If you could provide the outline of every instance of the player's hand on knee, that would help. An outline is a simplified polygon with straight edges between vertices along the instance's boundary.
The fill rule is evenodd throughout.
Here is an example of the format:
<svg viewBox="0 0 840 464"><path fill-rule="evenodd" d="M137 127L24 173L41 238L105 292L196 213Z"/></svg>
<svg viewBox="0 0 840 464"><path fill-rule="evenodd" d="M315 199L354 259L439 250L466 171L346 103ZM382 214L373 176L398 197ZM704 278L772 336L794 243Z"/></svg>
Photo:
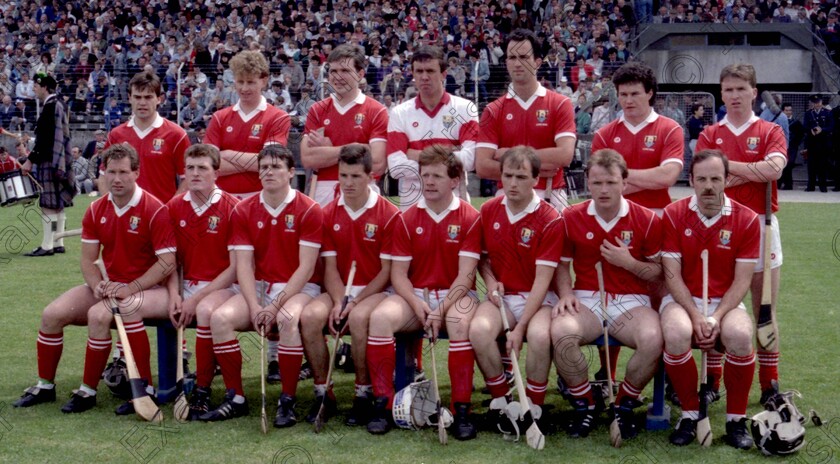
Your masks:
<svg viewBox="0 0 840 464"><path fill-rule="evenodd" d="M498 307L501 306L501 296L503 296L503 287L500 283L496 282L489 285L487 287L486 293L488 300Z"/></svg>
<svg viewBox="0 0 840 464"><path fill-rule="evenodd" d="M559 302L552 308L552 312L551 317L554 318L566 315L567 314L577 314L579 311L579 300L573 295L568 295L560 298Z"/></svg>
<svg viewBox="0 0 840 464"><path fill-rule="evenodd" d="M506 349L510 354L511 356L515 356L518 358L519 353L521 349L524 337L524 335L518 330L520 326L518 326L517 329L512 330L507 336Z"/></svg>
<svg viewBox="0 0 840 464"><path fill-rule="evenodd" d="M176 327L180 327L180 322L182 310L182 300L180 295L170 295L169 297L168 312L171 323Z"/></svg>
<svg viewBox="0 0 840 464"><path fill-rule="evenodd" d="M442 325L443 319L442 315L439 309L429 313L424 324L424 330L431 333L432 340L436 341L438 337L439 332Z"/></svg>
<svg viewBox="0 0 840 464"><path fill-rule="evenodd" d="M101 280L96 286L93 290L94 292L94 297L98 299L103 299L107 297L105 292L109 281L105 280Z"/></svg>
<svg viewBox="0 0 840 464"><path fill-rule="evenodd" d="M334 306L330 313L328 321L328 325L330 332L334 335L340 335L344 328L344 318L346 317L347 311L342 311L341 303L334 305ZM348 302L348 309L350 305Z"/></svg>
<svg viewBox="0 0 840 464"><path fill-rule="evenodd" d="M692 319L694 339L697 346L702 350L707 351L714 348L716 337L714 337L714 331L710 324L702 317L698 317Z"/></svg>
<svg viewBox="0 0 840 464"><path fill-rule="evenodd" d="M188 298L181 303L180 308L180 324L185 327L192 323L195 318L198 301L196 301L196 298Z"/></svg>

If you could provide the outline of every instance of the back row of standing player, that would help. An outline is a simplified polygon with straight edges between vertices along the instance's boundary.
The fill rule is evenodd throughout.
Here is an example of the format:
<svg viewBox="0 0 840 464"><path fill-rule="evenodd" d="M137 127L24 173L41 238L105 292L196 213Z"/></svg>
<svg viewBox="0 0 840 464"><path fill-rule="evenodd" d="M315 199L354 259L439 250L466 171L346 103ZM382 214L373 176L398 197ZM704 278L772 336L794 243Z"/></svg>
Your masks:
<svg viewBox="0 0 840 464"><path fill-rule="evenodd" d="M431 144L447 143L459 148L453 153L465 170L472 170L473 163L480 178L501 178L501 159L512 146L527 145L533 147L538 162L520 153L514 165L527 173L535 165L539 165L537 195L544 198L549 188L552 204L561 211L567 203L563 192L562 167L570 163L576 135L570 101L541 87L531 71L535 68L534 35L520 31L512 35L507 46L507 66L512 81L508 94L485 109L480 127L468 102L442 92L445 62L437 49L420 49L411 59L419 96L395 109L389 121L384 107L359 93L358 82L363 74L363 55L350 47L340 47L329 58L330 70L327 74L333 95L311 108L301 148L303 165L320 170L316 198L322 205L336 197L338 180L338 160L342 145L364 143L370 154L370 169L365 163L353 177L371 180L384 170L387 151L387 164L401 183L401 206L417 203L422 210L425 202L420 199L418 160L421 150ZM235 371L242 364L233 330L247 329L256 316L254 308L265 308L258 299L255 280L286 284L263 289L276 308L284 308L287 320L277 322L288 330L284 339L281 330L280 357L290 357L282 379L296 379L293 367L302 355L297 317L339 320L338 301L351 257L335 250L357 242L343 238L328 248L325 240L321 256L336 260L333 267L325 265L323 276L327 294L318 296L317 289L308 286L315 271L319 247L307 251L306 240L300 241L299 262L313 264L283 270L265 256L288 256L279 249L255 256L259 243L233 243L228 267L222 273L200 275L209 266L196 266L196 275L185 278L192 289L179 307L181 322L189 322L197 314L197 353L209 349L225 371ZM264 217L250 226L259 230L285 224L289 230L305 217L344 211L352 224L371 207L386 216L389 208L376 195L366 195L368 189L349 185L330 211L312 208L302 196L290 192L271 201L266 193L273 182L279 182L270 173L284 164L288 172L291 160L284 160L280 152L268 157L268 167L258 166L257 153L270 144L285 145L290 120L282 111L267 105L260 91L265 86L269 68L259 53L244 52L231 62L241 102L214 115L205 140L220 150L219 190L199 204L189 193L175 198L191 205L198 216L223 199L233 198L220 190L246 197L262 189L264 191L239 208ZM639 205L660 210L670 202L666 189L674 183L682 166L683 130L671 120L655 114L650 107L657 87L651 70L642 65L628 64L614 76L624 115L597 133L593 149L613 147L622 154L629 168L624 192ZM728 118L705 130L697 149L722 148L733 160L729 163L728 195L759 213L765 212L760 190L765 181L777 178L787 157L781 131L760 121L752 113L752 101L756 97L755 71L746 64L725 69L721 81ZM131 83L134 118L119 129L125 133L123 140L115 129L108 144L124 141L139 149L144 169L137 183L149 191L167 198L175 192L174 180L183 165L186 137L155 112L159 89L153 77L140 75ZM375 318L367 337L369 314L380 303L398 313L401 305L383 302L386 297L382 292L389 280L397 291L399 279L393 279L390 268L400 261L384 253L380 268L359 269L359 284L350 308L350 330L354 340L354 357L357 359L356 399L370 398L370 376L366 372L365 354L375 358L392 347L387 318ZM542 289L543 295L551 283L557 262L538 260L532 272L514 274L510 280L525 282L525 289L507 289L508 295ZM121 276L113 281L134 282L114 290L114 296L125 298L142 289L145 296L166 274L151 267L144 273ZM41 348L61 346L61 327L85 318L53 317L52 311L46 311L39 336L39 372L41 371ZM510 303L523 311L513 332L513 346L518 350L531 318L540 316L541 305L553 303L520 295L521 301ZM506 202L517 195L527 195L512 184L499 204L500 219L513 224L545 207L542 203L530 204L531 196L525 199L528 207L514 215ZM205 414L210 419L236 415L236 406L245 400L235 374L224 377L232 393L222 406ZM485 366L497 364L498 350L474 350L492 393L502 391L504 376ZM529 395L535 404L541 404L547 385L548 339L545 340L546 356L532 356L535 363L545 365L545 375L531 376L529 371ZM315 371L317 396L326 394L326 348L317 344L308 355ZM295 423L291 380L284 382L284 399L278 407L277 425ZM762 391L770 388L770 380L776 376L778 353L759 353ZM472 352L477 343L468 337L470 329L453 328L450 351ZM395 221L366 225L358 241L392 237L388 230ZM522 226L518 244L505 248L503 240L486 242L486 247L501 246L498 252L504 254L531 240L537 229ZM135 192L126 205L99 203L99 208L114 209L116 222L124 208L151 202ZM774 241L774 306L782 250L777 236ZM635 397L648 378L627 382L619 396ZM103 351L105 335L91 330L88 352ZM39 388L50 389L55 367L45 361ZM234 263L248 263L248 269L255 258L257 273L249 279L234 271ZM86 363L85 388L79 389L89 397L96 394L93 367L89 376ZM85 274L91 296L102 296L103 284ZM170 208L170 214L185 214L175 227L188 223L191 208ZM211 320L228 312L227 326L210 331ZM489 274L485 281L490 292L497 286L492 276L509 273L515 266ZM138 314L139 326L128 326L129 332L145 337L141 318L162 315ZM99 244L106 245L96 237L82 238L94 246L84 258L97 256ZM621 244L600 250L604 259L620 253ZM211 215L208 232L218 229L225 216ZM760 271L752 276L754 308L759 294L754 285L761 282ZM287 213L288 205L301 203L308 208L297 213ZM481 320L482 310L477 311L477 323L500 324L500 319ZM135 231L140 217L131 216L127 227ZM529 350L539 345L539 336L529 336ZM239 289L227 289L235 274L239 277ZM155 248L161 260L172 247ZM159 183L161 179L173 179L171 190ZM457 413L461 402L453 392L453 406ZM358 401L353 413L364 411L364 401ZM339 221L329 220L335 231L343 230ZM571 393L582 393L573 387L586 388L571 381ZM445 308L456 303L438 295L438 301L446 301ZM401 311L410 307L417 313L417 304L406 306L404 298ZM102 254L110 266L117 257ZM209 382L202 382L200 366L198 386L209 386ZM358 205L351 205L353 198L366 200ZM466 282L459 263L457 276ZM438 224L443 217L427 214ZM379 382L380 393L390 380ZM374 394L377 394L377 379L372 379ZM432 288L449 289L448 285L432 285ZM109 212L101 211L101 225ZM353 422L367 422L352 414ZM319 324L302 324L320 330ZM143 219L160 220L153 214ZM182 182L183 191L192 181ZM461 230L446 231L457 236ZM189 246L178 248L188 254ZM150 368L143 369L151 380ZM208 258L196 252L196 259ZM501 260L491 261L493 269ZM516 176L506 179L515 184ZM264 173L261 185L258 172ZM470 288L471 284L452 288Z"/></svg>

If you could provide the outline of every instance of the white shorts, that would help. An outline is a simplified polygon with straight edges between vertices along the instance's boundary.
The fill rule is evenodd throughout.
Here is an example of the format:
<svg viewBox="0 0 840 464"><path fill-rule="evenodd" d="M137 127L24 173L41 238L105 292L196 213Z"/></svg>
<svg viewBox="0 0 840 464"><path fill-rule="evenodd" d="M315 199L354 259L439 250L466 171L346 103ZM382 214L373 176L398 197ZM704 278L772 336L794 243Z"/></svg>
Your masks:
<svg viewBox="0 0 840 464"><path fill-rule="evenodd" d="M185 281L184 284L183 295L183 299L188 299L209 285L211 281ZM240 289L239 285L234 283L226 289L236 294L240 294Z"/></svg>
<svg viewBox="0 0 840 464"><path fill-rule="evenodd" d="M430 290L429 295L429 302L432 310L437 310L444 301L446 297L449 292L449 289L444 289L440 290ZM423 300L424 296L424 289L414 288L414 292L418 299ZM474 290L470 290L467 294L462 296L468 296L477 299L477 295Z"/></svg>
<svg viewBox="0 0 840 464"><path fill-rule="evenodd" d="M554 206L557 211L561 212L570 206L565 189L553 188L551 198L551 205ZM540 199L545 199L545 189L535 189L534 192ZM496 196L501 196L505 194L503 188L499 188L496 193Z"/></svg>
<svg viewBox="0 0 840 464"><path fill-rule="evenodd" d="M257 281L257 297L261 296L260 292L262 284L266 284L265 289L265 295L267 299L265 304L276 299L286 287L287 283L273 283L261 281ZM304 293L312 298L318 297L321 293L321 289L319 285L312 283L306 283L301 290L300 293Z"/></svg>
<svg viewBox="0 0 840 464"><path fill-rule="evenodd" d="M356 298L362 291L367 285L359 285L357 286L355 285L351 287L350 295L351 299ZM388 287L384 289L381 293L383 293L387 296L393 295L395 292L392 286L388 286Z"/></svg>
<svg viewBox="0 0 840 464"><path fill-rule="evenodd" d="M524 312L525 304L530 292L520 292L516 294L508 294L504 296L504 303L506 307L514 316L517 322L520 320ZM548 291L541 305L542 306L554 307L559 301L558 297L553 291Z"/></svg>
<svg viewBox="0 0 840 464"><path fill-rule="evenodd" d="M611 323L626 313L635 308L640 307L651 307L650 299L648 295L638 294L621 294L615 295L607 294L607 316ZM573 295L584 305L603 323L604 319L601 309L600 295L600 291L579 290L575 290Z"/></svg>
<svg viewBox="0 0 840 464"><path fill-rule="evenodd" d="M771 218L771 222L772 230L771 234L772 238L771 251L771 270L782 266L783 262L783 257L778 220L775 214ZM761 232L759 260L754 269L754 272L759 272L763 271L764 261L764 244L766 227L765 224L765 215L759 215L759 217L761 228Z"/></svg>
<svg viewBox="0 0 840 464"><path fill-rule="evenodd" d="M330 180L318 180L316 187L314 200L322 207L324 207L336 198L338 198L339 193L338 186L338 181ZM380 194L380 191L377 185L371 181L370 186L373 192Z"/></svg>
<svg viewBox="0 0 840 464"><path fill-rule="evenodd" d="M720 304L721 298L710 298L707 310L708 312L705 317L711 316L717 308L718 305ZM666 305L676 302L670 294L669 294L663 298L660 308L660 312L664 309ZM693 297L694 302L699 312L703 313L702 312L703 303L702 298L697 297ZM741 310L746 311L746 306L742 302L735 308Z"/></svg>

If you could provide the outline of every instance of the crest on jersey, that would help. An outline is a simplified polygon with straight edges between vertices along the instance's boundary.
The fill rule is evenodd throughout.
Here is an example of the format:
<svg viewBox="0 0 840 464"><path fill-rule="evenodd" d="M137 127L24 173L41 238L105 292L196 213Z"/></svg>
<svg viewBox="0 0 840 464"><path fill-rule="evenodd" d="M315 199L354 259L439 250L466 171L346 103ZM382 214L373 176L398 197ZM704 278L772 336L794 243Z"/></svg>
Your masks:
<svg viewBox="0 0 840 464"><path fill-rule="evenodd" d="M256 124L252 125L250 133L252 137L258 137L262 129L262 124Z"/></svg>
<svg viewBox="0 0 840 464"><path fill-rule="evenodd" d="M286 214L285 217L285 224L287 229L293 229L294 225L295 216L292 214Z"/></svg>
<svg viewBox="0 0 840 464"><path fill-rule="evenodd" d="M356 125L362 125L365 119L365 115L362 113L357 113L355 116L354 120Z"/></svg>
<svg viewBox="0 0 840 464"><path fill-rule="evenodd" d="M140 222L140 218L136 216L131 216L129 220L129 226L132 231L136 231L139 226Z"/></svg>
<svg viewBox="0 0 840 464"><path fill-rule="evenodd" d="M461 225L449 225L448 228L448 235L451 240L453 240L457 238L459 234L461 229Z"/></svg>
<svg viewBox="0 0 840 464"><path fill-rule="evenodd" d="M751 150L753 150L758 146L760 139L759 137L748 137L747 140L747 147Z"/></svg>
<svg viewBox="0 0 840 464"><path fill-rule="evenodd" d="M540 123L544 123L547 119L548 114L548 110L541 109L536 111L536 117L538 122Z"/></svg>
<svg viewBox="0 0 840 464"><path fill-rule="evenodd" d="M657 137L658 136L652 135L648 135L644 137L644 144L646 148L650 148L655 144Z"/></svg>
<svg viewBox="0 0 840 464"><path fill-rule="evenodd" d="M378 228L378 225L370 223L366 223L365 227L364 229L366 238L371 239L374 237L376 232Z"/></svg>
<svg viewBox="0 0 840 464"><path fill-rule="evenodd" d="M726 246L730 243L731 239L731 231L729 230L725 230L721 229L719 233L719 238L722 245Z"/></svg>
<svg viewBox="0 0 840 464"><path fill-rule="evenodd" d="M521 239L523 243L529 243L533 236L534 232L532 229L527 228L523 228L521 231Z"/></svg>
<svg viewBox="0 0 840 464"><path fill-rule="evenodd" d="M210 216L208 219L208 228L211 230L216 230L218 226L220 219L218 216Z"/></svg>
<svg viewBox="0 0 840 464"><path fill-rule="evenodd" d="M450 115L443 115L442 120L443 124L446 129L450 129L454 126L455 122L455 120L454 116Z"/></svg>
<svg viewBox="0 0 840 464"><path fill-rule="evenodd" d="M629 246L629 245L632 240L633 235L633 231L621 231L621 239L625 246Z"/></svg>
<svg viewBox="0 0 840 464"><path fill-rule="evenodd" d="M153 140L153 144L152 145L153 151L161 151L164 141L164 140L160 138L157 138Z"/></svg>

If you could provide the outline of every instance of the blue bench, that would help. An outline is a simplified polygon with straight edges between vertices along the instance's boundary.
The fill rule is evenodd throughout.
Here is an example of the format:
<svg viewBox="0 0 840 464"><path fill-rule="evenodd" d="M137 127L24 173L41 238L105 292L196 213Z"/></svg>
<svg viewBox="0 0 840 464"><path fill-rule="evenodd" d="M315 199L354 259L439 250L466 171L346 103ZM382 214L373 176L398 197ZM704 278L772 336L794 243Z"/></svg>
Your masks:
<svg viewBox="0 0 840 464"><path fill-rule="evenodd" d="M395 335L396 343L395 386L397 392L414 381L415 363L413 346L413 341L422 336L422 333L400 333ZM646 423L646 428L653 431L666 430L670 428L670 408L665 401L665 372L661 360L658 371L654 377L654 389L652 402L648 407ZM604 342L602 335L589 345L603 346ZM624 346L613 338L609 338L610 346ZM442 333L440 338L444 338L446 334Z"/></svg>

